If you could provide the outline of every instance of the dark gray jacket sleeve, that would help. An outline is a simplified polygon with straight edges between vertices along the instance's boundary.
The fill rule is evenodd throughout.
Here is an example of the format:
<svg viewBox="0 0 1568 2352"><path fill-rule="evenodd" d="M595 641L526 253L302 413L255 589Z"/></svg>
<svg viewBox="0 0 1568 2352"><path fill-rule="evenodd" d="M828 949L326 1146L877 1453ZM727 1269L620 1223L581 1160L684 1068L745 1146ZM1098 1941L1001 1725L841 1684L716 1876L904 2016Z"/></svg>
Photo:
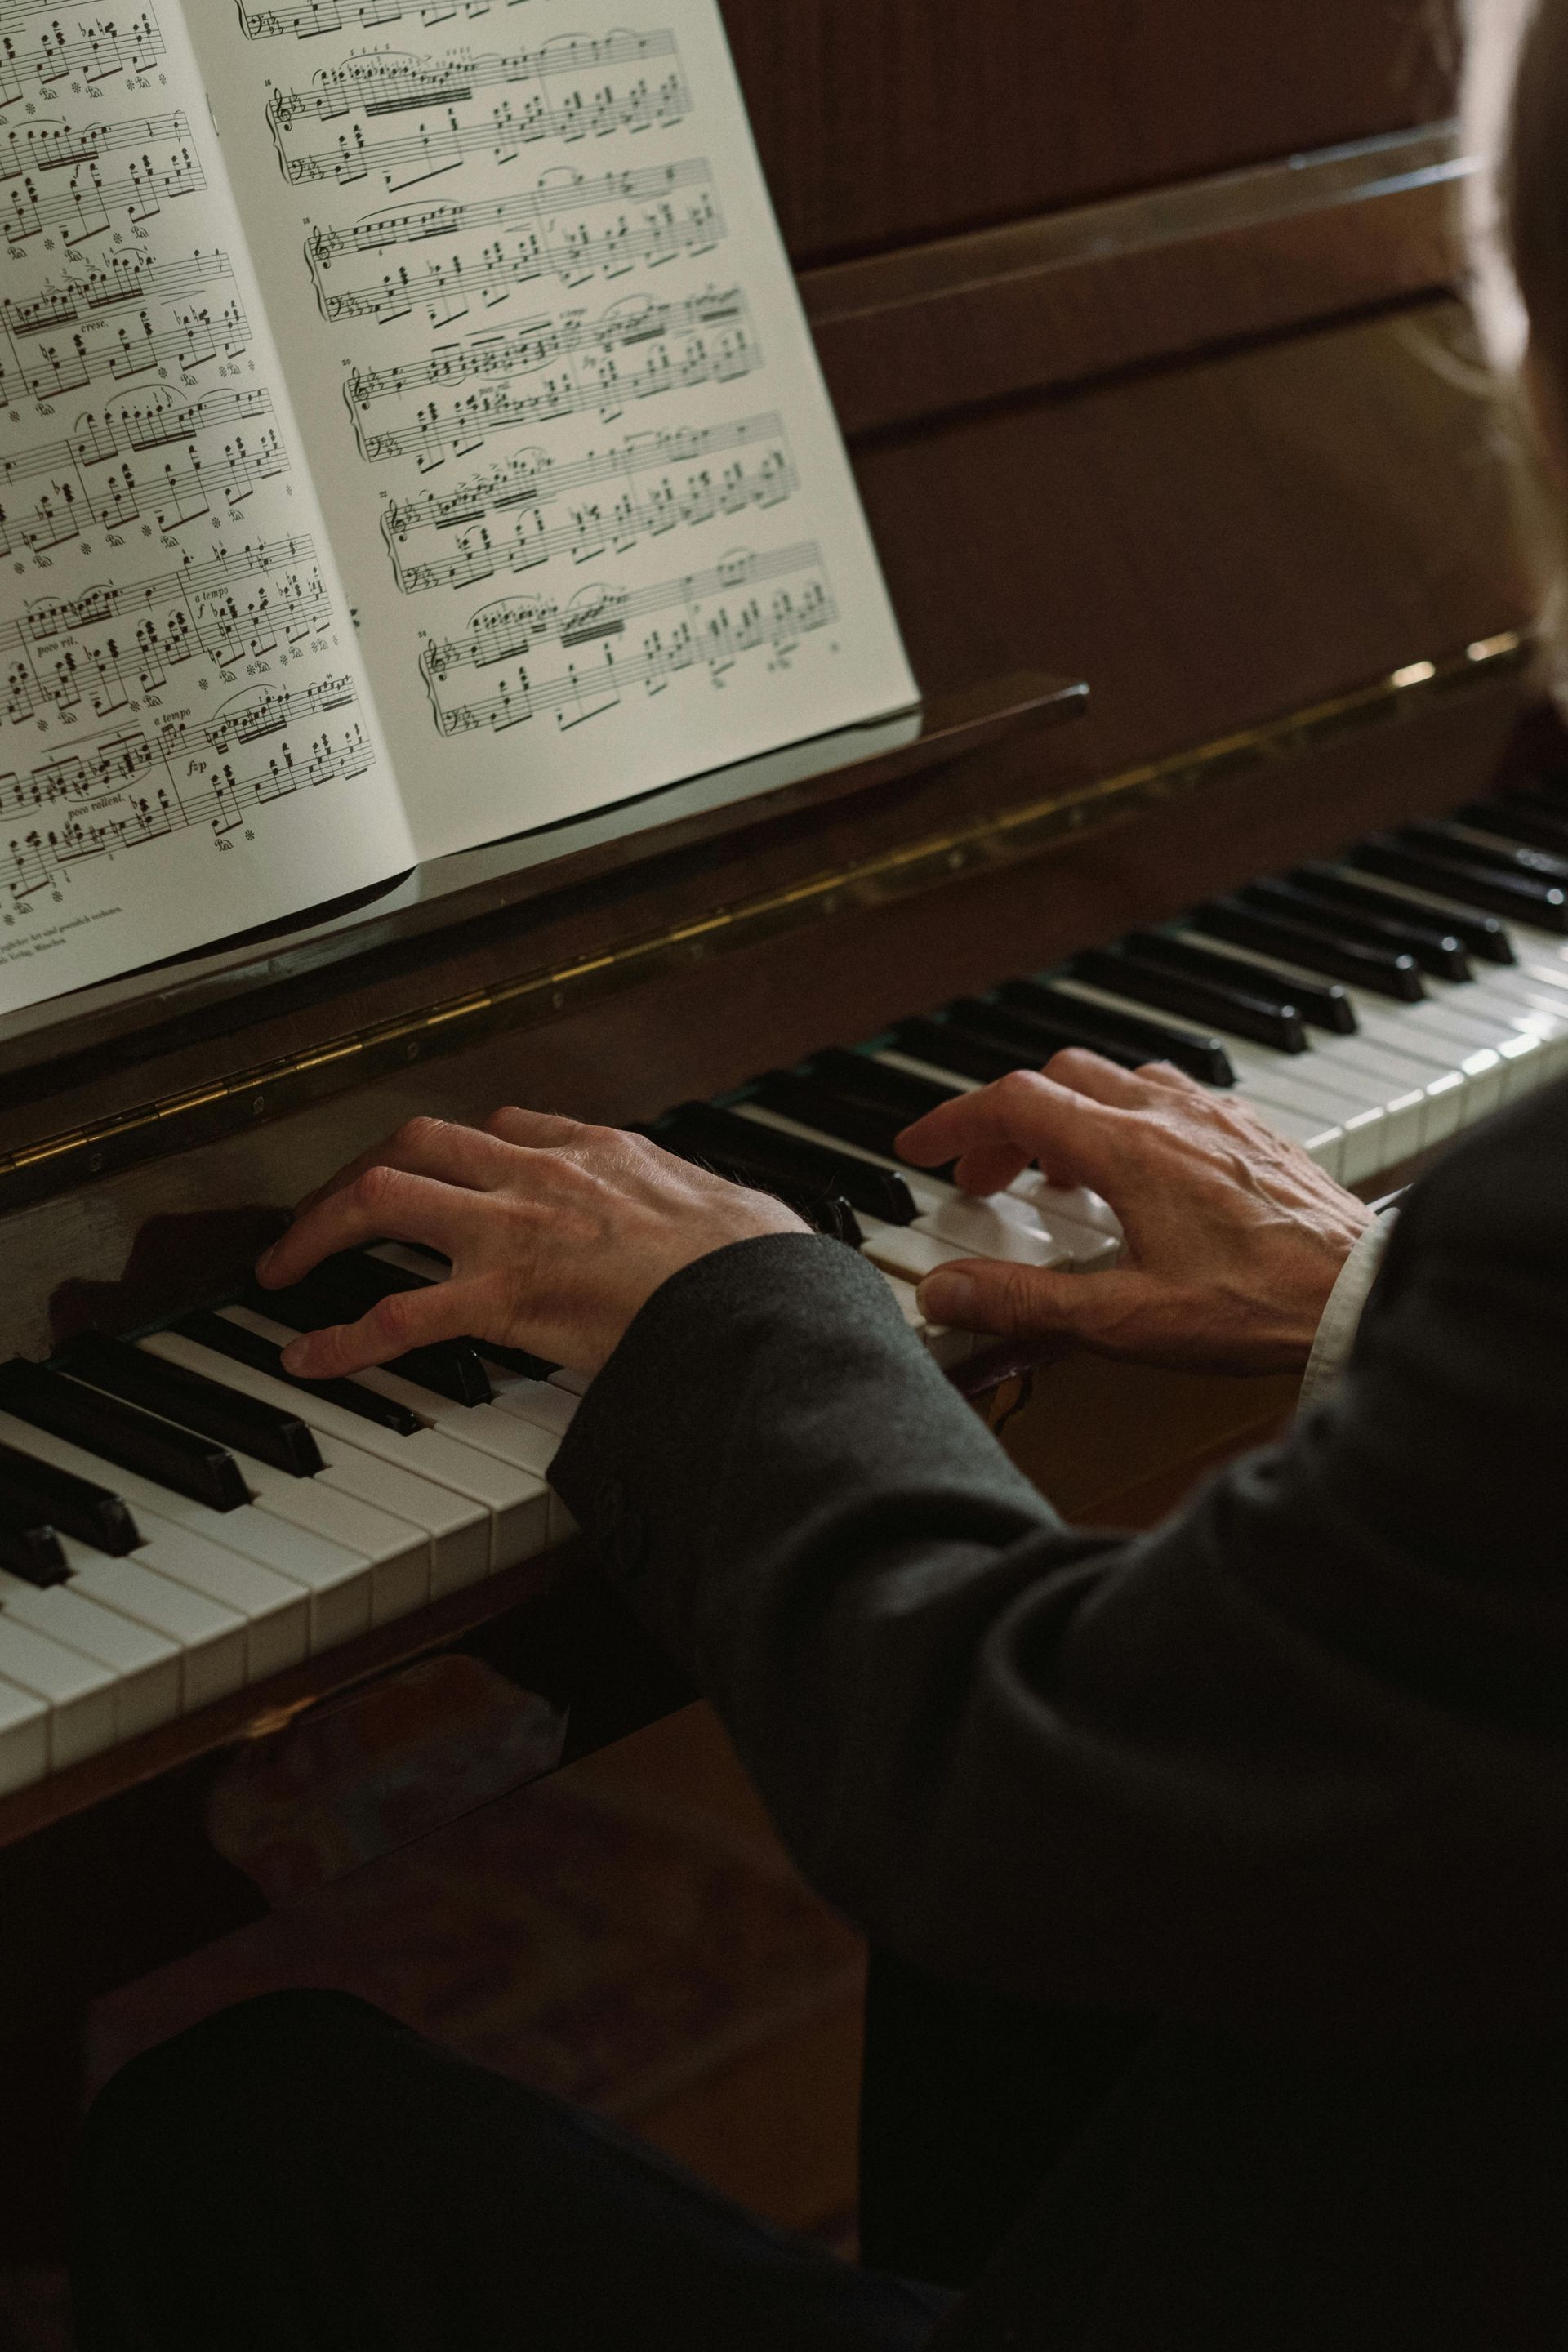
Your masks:
<svg viewBox="0 0 1568 2352"><path fill-rule="evenodd" d="M1559 1507L1568 1426L1568 1094L1458 1156L1408 1200L1345 1379L1284 1447L1236 1466L1152 1535L1119 1540L1068 1531L905 1332L878 1276L840 1244L801 1235L742 1243L685 1270L650 1301L589 1393L558 1459L554 1481L646 1622L715 1702L797 1860L825 1894L878 1940L952 1978L1052 2000L1093 2001L1263 2032L1424 2031L1562 2022L1568 1841L1568 1545Z"/></svg>

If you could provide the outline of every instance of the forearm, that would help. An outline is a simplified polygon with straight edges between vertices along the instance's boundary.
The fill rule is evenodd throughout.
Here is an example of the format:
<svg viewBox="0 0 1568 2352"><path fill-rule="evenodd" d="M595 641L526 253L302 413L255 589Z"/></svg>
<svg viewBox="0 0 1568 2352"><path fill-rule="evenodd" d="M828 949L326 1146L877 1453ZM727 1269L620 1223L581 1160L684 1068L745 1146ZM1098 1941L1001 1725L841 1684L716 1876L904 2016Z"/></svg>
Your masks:
<svg viewBox="0 0 1568 2352"><path fill-rule="evenodd" d="M1316 1414L1294 1445L1217 1480L1183 1519L1129 1542L1072 1533L1023 1481L902 1331L869 1271L835 1245L803 1238L747 1244L687 1270L651 1301L585 1402L555 1479L643 1616L717 1705L792 1851L824 1893L879 1939L944 1974L1032 1995L1305 2030L1452 2014L1471 1998L1456 1884L1498 1919L1519 1916L1519 1951L1548 1862L1519 1810L1477 1808L1490 1771L1487 1698L1455 1680L1494 1638L1512 1601L1481 1605L1446 1554L1485 1577L1490 1496L1428 1496L1433 1465L1456 1460L1464 1382L1404 1405L1385 1382ZM1396 1349L1426 1364L1440 1357L1418 1315ZM1414 1696L1451 1652L1441 1701Z"/></svg>

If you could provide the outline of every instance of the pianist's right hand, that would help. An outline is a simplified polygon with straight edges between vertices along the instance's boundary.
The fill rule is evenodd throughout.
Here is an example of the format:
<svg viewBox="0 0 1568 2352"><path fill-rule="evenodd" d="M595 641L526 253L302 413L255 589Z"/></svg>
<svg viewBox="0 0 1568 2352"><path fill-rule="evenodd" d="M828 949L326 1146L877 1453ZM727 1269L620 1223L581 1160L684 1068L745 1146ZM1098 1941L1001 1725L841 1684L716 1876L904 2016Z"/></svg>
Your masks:
<svg viewBox="0 0 1568 2352"><path fill-rule="evenodd" d="M900 1154L920 1167L958 1162L957 1181L971 1193L995 1193L1034 1164L1057 1184L1089 1187L1110 1202L1123 1224L1128 1250L1121 1269L1088 1276L980 1259L944 1266L921 1287L921 1307L932 1322L1010 1337L1064 1335L1108 1355L1168 1367L1253 1372L1302 1370L1335 1280L1373 1213L1294 1145L1165 1064L1130 1073L1084 1050L1059 1053L1041 1074L1021 1071L942 1106L899 1138Z"/></svg>

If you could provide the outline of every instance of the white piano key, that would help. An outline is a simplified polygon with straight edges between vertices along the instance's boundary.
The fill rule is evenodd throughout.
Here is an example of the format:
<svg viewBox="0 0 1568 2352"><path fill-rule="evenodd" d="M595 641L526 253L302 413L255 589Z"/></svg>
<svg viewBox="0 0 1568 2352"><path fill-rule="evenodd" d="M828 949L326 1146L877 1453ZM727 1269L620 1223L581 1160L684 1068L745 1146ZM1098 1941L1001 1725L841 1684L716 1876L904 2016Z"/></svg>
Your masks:
<svg viewBox="0 0 1568 2352"><path fill-rule="evenodd" d="M181 1706L181 1655L175 1643L122 1614L89 1599L68 1583L40 1590L0 1572L0 1600L7 1615L106 1667L114 1677L118 1739L126 1740L178 1717Z"/></svg>
<svg viewBox="0 0 1568 2352"><path fill-rule="evenodd" d="M1032 1222L1010 1217L995 1201L960 1199L929 1215L915 1219L915 1229L963 1249L968 1256L1042 1268L1068 1268L1074 1264L1071 1255L1060 1242L1034 1226Z"/></svg>
<svg viewBox="0 0 1568 2352"><path fill-rule="evenodd" d="M130 1559L112 1559L62 1537L74 1590L138 1622L175 1644L181 1652L182 1712L188 1713L244 1687L247 1665L247 1625L243 1616Z"/></svg>
<svg viewBox="0 0 1568 2352"><path fill-rule="evenodd" d="M592 1382L591 1375L563 1366L552 1372L549 1377L550 1383L568 1394L579 1400L585 1396Z"/></svg>
<svg viewBox="0 0 1568 2352"><path fill-rule="evenodd" d="M430 1594L434 1548L429 1531L420 1523L364 1500L338 1485L326 1474L300 1479L231 1447L232 1454L258 1502L277 1518L325 1537L366 1557L371 1562L368 1623L377 1626L425 1604Z"/></svg>
<svg viewBox="0 0 1568 2352"><path fill-rule="evenodd" d="M1345 1157L1344 1131L1336 1121L1279 1103L1259 1099L1249 1105L1265 1123L1288 1139L1299 1143L1329 1174L1341 1179ZM979 1082L893 1049L878 1049L875 1058L892 1067L965 1091L979 1091Z"/></svg>
<svg viewBox="0 0 1568 2352"><path fill-rule="evenodd" d="M1434 1106L1429 1097L1424 1121L1427 1142L1456 1129L1488 1096L1487 1064L1467 1070L1468 1051L1445 1030L1436 1041L1421 1021L1408 1018L1422 1013L1422 1004L1409 1005L1341 983L1357 1019L1362 1038L1381 1044L1409 1065L1406 1088L1428 1093L1436 1080L1445 1080L1447 1094L1458 1090L1460 1098ZM1321 986L1325 977L1280 958L1209 937L1199 929L1188 929L1181 936L1244 967L1250 966L1288 985L1293 982ZM1307 1064L1331 1061L1350 1039L1310 1026ZM1472 1079L1480 1088L1473 1107L1467 1097Z"/></svg>
<svg viewBox="0 0 1568 2352"><path fill-rule="evenodd" d="M218 1548L253 1560L303 1586L310 1595L312 1652L331 1647L367 1630L370 1621L372 1559L363 1552L331 1539L325 1530L279 1517L252 1505L222 1514L0 1412L0 1438L52 1465L89 1479L119 1495L135 1514L145 1510L199 1534Z"/></svg>
<svg viewBox="0 0 1568 2352"><path fill-rule="evenodd" d="M497 1409L509 1412L559 1439L564 1436L575 1416L581 1398L550 1381L537 1381L510 1372L486 1360L486 1370L491 1381Z"/></svg>
<svg viewBox="0 0 1568 2352"><path fill-rule="evenodd" d="M922 1231L919 1224L900 1228L863 1215L859 1220L863 1235L862 1255L881 1270L917 1286L940 1266L975 1257L975 1250Z"/></svg>
<svg viewBox="0 0 1568 2352"><path fill-rule="evenodd" d="M48 1707L45 1702L16 1686L0 1681L0 1795L11 1794L45 1778L48 1769Z"/></svg>
<svg viewBox="0 0 1568 2352"><path fill-rule="evenodd" d="M489 1456L542 1486L559 1443L547 1429L491 1405L470 1407L459 1405L387 1370L371 1370L355 1375L356 1382L404 1405L426 1425L465 1451ZM510 1553L511 1562L532 1555L527 1546L534 1548L540 1499L531 1488L505 1489L522 1516L507 1536L507 1543L526 1547ZM247 1308L224 1309L231 1319L281 1346L299 1335ZM563 1505L546 1489L545 1512L549 1544L563 1541L569 1526ZM447 1472L432 1473L437 1483L447 1483ZM479 1475L478 1469L462 1473L472 1482Z"/></svg>
<svg viewBox="0 0 1568 2352"><path fill-rule="evenodd" d="M136 1522L145 1542L131 1558L238 1614L246 1622L247 1682L255 1682L302 1662L310 1653L310 1594L300 1584L237 1554L227 1552L185 1528L142 1508Z"/></svg>
<svg viewBox="0 0 1568 2352"><path fill-rule="evenodd" d="M58 1770L112 1747L117 1734L112 1675L100 1664L9 1618L0 1611L0 1679L41 1699L47 1706L47 1769Z"/></svg>
<svg viewBox="0 0 1568 2352"><path fill-rule="evenodd" d="M434 1544L426 1597L440 1597L542 1548L545 1514L540 1482L426 1428L405 1436L366 1422L343 1409L216 1353L177 1333L163 1333L142 1342L148 1350L264 1402L288 1406L312 1429L325 1466L319 1480L425 1529ZM379 1592L373 1602L373 1622L381 1622L389 1597Z"/></svg>
<svg viewBox="0 0 1568 2352"><path fill-rule="evenodd" d="M1268 1107L1317 1122L1323 1132L1335 1126L1342 1132L1338 1171L1340 1181L1352 1185L1416 1147L1419 1132L1419 1109L1407 1102L1402 1104L1403 1129L1412 1139L1405 1150L1391 1150L1384 1126L1389 1108L1380 1090L1370 1088L1359 1073L1336 1076L1314 1055L1292 1055L1225 1031L1219 1026L1160 1013L1095 985L1075 980L1061 983L1068 993L1130 1018L1156 1018L1172 1033L1197 1041L1214 1037L1226 1048L1237 1079L1236 1094L1257 1111ZM1228 1089L1215 1088L1222 1098Z"/></svg>
<svg viewBox="0 0 1568 2352"><path fill-rule="evenodd" d="M1113 1239L1104 1229L1078 1224L1047 1203L1068 1196L1054 1194L1037 1174L1032 1189L1013 1189L983 1201L923 1171L838 1139L757 1104L737 1105L740 1117L898 1174L903 1179L922 1218L942 1218L946 1212L981 1205L1054 1245L1056 1255L1040 1263L1069 1262L1082 1270L1096 1270L1115 1262L1120 1254L1120 1228Z"/></svg>

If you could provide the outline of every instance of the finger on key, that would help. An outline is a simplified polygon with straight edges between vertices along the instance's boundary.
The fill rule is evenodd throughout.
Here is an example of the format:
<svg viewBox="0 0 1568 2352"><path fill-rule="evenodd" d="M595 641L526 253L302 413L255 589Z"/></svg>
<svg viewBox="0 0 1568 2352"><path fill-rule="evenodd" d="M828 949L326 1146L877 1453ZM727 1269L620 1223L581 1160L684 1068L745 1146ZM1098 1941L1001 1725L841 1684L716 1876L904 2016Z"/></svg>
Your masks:
<svg viewBox="0 0 1568 2352"><path fill-rule="evenodd" d="M312 1380L340 1379L386 1363L416 1349L473 1336L476 1314L482 1322L482 1307L473 1285L450 1280L421 1289L391 1293L355 1323L330 1327L294 1339L282 1351L283 1369L293 1377Z"/></svg>
<svg viewBox="0 0 1568 2352"><path fill-rule="evenodd" d="M1055 1076L1058 1064L1099 1063L1099 1056L1078 1052L1055 1057L1050 1075L1022 1069L989 1086L941 1105L898 1137L899 1154L919 1167L957 1161L956 1177L963 1190L978 1192L997 1192L1037 1160L1055 1182L1104 1191L1124 1163L1128 1146L1121 1131L1123 1114ZM1111 1077L1137 1083L1108 1064L1099 1066Z"/></svg>
<svg viewBox="0 0 1568 2352"><path fill-rule="evenodd" d="M265 1289L283 1289L300 1281L326 1258L377 1241L390 1240L432 1247L450 1258L470 1225L477 1202L472 1191L390 1167L377 1165L342 1190L329 1193L301 1216L258 1263L257 1278Z"/></svg>

